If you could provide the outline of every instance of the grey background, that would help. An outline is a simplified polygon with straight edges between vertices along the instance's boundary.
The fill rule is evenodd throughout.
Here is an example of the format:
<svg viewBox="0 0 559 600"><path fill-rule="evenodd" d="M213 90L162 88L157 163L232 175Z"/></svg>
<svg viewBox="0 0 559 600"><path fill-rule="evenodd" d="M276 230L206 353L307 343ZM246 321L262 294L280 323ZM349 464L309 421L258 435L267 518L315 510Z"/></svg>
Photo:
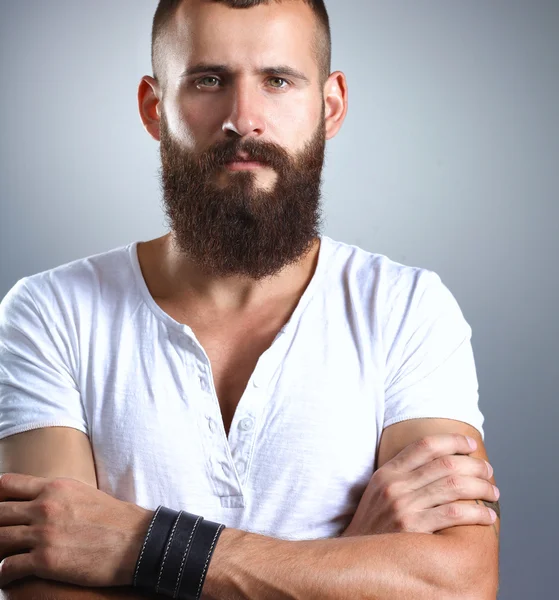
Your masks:
<svg viewBox="0 0 559 600"><path fill-rule="evenodd" d="M488 451L502 495L501 600L557 599L558 489L558 378L557 356L559 290L557 284L559 247L557 198L559 187L559 3L555 0L494 0L490 2L455 0L401 1L329 0L334 44L334 67L348 74L351 107L343 130L328 146L324 192L327 235L405 263L434 269L453 292L472 328ZM140 239L150 239L165 233L157 172L159 165L158 145L142 129L135 99L140 78L151 71L149 59L150 27L157 0L0 0L0 298L23 276Z"/></svg>

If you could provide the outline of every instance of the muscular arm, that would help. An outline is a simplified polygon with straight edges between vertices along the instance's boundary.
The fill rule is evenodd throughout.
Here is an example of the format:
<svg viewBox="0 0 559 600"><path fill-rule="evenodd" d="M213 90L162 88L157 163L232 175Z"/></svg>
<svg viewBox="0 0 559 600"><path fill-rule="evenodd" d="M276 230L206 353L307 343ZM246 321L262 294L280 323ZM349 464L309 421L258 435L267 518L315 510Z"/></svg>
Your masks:
<svg viewBox="0 0 559 600"><path fill-rule="evenodd" d="M436 599L488 599L492 597L484 591L480 578L481 566L461 540L426 534L406 533L295 542L285 541L232 529L225 529L211 561L203 596L209 600L264 599L344 600L350 597L373 599L431 600ZM39 580L13 586L13 590L3 592L6 600L108 600L120 598L131 600L150 597L130 588L107 588L101 589L83 588Z"/></svg>
<svg viewBox="0 0 559 600"><path fill-rule="evenodd" d="M215 550L206 581L204 597L218 600L291 598L333 600L355 597L375 599L433 599L495 599L496 540L494 531L488 527L453 527L436 535L406 533L307 541L285 541L231 529L225 529ZM148 597L130 588L93 589L77 588L52 582L38 581L14 585L12 590L4 590L4 600L97 600L122 597L131 600ZM411 433L397 428L381 442L380 460L389 460L399 444L423 433L417 422ZM472 428L457 431L480 439ZM431 426L437 420L429 419ZM436 432L431 429L423 434Z"/></svg>
<svg viewBox="0 0 559 600"><path fill-rule="evenodd" d="M426 534L406 533L307 541L285 541L232 529L224 529L211 563L204 589L204 597L211 600L264 599L345 600L349 597L376 599L428 600L437 599L488 599L492 597L484 592L480 578L481 566L461 540ZM123 598L134 600L150 597L130 588L91 589L41 581L16 586L3 597L7 600L96 600Z"/></svg>
<svg viewBox="0 0 559 600"><path fill-rule="evenodd" d="M41 477L68 477L82 481L97 488L97 482L93 456L89 440L86 435L75 429L63 427L50 427L37 429L5 438L0 441L0 472L24 473ZM0 591L0 600L97 600L99 591L36 578L28 578L16 582ZM113 593L105 598L124 597ZM132 596L128 596L129 600L136 600Z"/></svg>
<svg viewBox="0 0 559 600"><path fill-rule="evenodd" d="M278 599L289 598L339 600L350 597L374 599L479 599L487 600L496 598L498 579L498 534L499 520L492 526L463 526L446 529L435 534L403 533L298 542L282 541L257 535L225 530L217 547L204 590L209 598L234 600L263 598ZM379 450L379 468L406 446L425 436L438 433L457 433L474 437L479 445L473 456L487 458L481 437L475 429L463 423L441 419L414 419L385 429Z"/></svg>
<svg viewBox="0 0 559 600"><path fill-rule="evenodd" d="M280 599L289 598L339 600L351 597L383 600L397 598L403 600L436 599L495 600L498 586L498 544L499 522L491 526L459 526L440 531L433 535L414 533L402 533L299 542L284 541L225 529L222 534L209 570L205 590L208 598L233 600L260 598ZM425 436L440 433L458 433L475 438L479 446L472 456L488 460L482 440L477 430L461 422L443 419L415 419L391 426L384 431L379 450L378 468L406 446Z"/></svg>
<svg viewBox="0 0 559 600"><path fill-rule="evenodd" d="M0 472L24 473L41 477L70 477L98 488L94 459L90 443L87 436L80 431L66 427L47 427L33 430L5 438L0 441ZM143 600L155 597L131 587L99 588L86 588L38 578L26 578L0 590L0 600Z"/></svg>
<svg viewBox="0 0 559 600"><path fill-rule="evenodd" d="M307 541L286 541L225 529L222 534L209 570L204 591L208 598L226 600L267 598L271 599L340 600L350 598L418 600L423 599L489 599L480 583L481 566L475 555L464 544L462 540L424 534L406 533ZM478 585L471 586L477 576Z"/></svg>

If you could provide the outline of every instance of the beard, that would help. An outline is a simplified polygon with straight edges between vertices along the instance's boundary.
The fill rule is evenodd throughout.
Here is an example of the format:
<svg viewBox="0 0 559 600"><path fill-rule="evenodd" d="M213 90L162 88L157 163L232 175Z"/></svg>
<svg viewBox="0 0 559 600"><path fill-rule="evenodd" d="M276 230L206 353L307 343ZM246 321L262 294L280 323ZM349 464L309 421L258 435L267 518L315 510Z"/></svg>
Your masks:
<svg viewBox="0 0 559 600"><path fill-rule="evenodd" d="M248 138L244 140L237 138L217 143L200 153L185 150L171 137L166 117L162 112L160 126L161 181L165 213L178 249L196 263L203 271L220 276L240 275L258 280L274 275L308 253L320 232L322 214L320 205L322 177L325 152L325 123L323 111L321 122L310 140L300 152L293 156L278 144ZM246 170L225 173L225 164L234 160L238 152L246 152L251 160L265 163L272 168L276 177L271 189L259 188L256 171ZM217 185L218 175L224 175L225 185Z"/></svg>

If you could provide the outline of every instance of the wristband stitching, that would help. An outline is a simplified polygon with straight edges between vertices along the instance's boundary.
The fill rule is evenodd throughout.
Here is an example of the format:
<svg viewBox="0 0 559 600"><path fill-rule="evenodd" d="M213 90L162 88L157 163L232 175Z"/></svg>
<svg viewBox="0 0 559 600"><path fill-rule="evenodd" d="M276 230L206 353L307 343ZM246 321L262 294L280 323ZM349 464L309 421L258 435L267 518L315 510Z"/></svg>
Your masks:
<svg viewBox="0 0 559 600"><path fill-rule="evenodd" d="M164 566L169 550L171 546L172 540L174 536L179 519L183 511L181 510L177 516L174 523L165 551L161 566L159 575L156 587L156 593L159 593L159 588Z"/></svg>
<svg viewBox="0 0 559 600"><path fill-rule="evenodd" d="M155 512L151 522L141 550L140 556L137 563L133 582L135 587L137 583L137 577L139 570L140 565L147 543L157 516L160 510L161 506L159 506Z"/></svg>
<svg viewBox="0 0 559 600"><path fill-rule="evenodd" d="M194 535L196 531L197 527L199 523L203 518L199 515L195 523L183 555L181 563L173 596L173 598L177 598L178 590L184 568L191 544Z"/></svg>
<svg viewBox="0 0 559 600"><path fill-rule="evenodd" d="M201 577L197 592L196 599L200 597L201 590L204 579L205 574L209 563L213 548L220 533L224 527L223 524L218 527L212 543L208 555Z"/></svg>

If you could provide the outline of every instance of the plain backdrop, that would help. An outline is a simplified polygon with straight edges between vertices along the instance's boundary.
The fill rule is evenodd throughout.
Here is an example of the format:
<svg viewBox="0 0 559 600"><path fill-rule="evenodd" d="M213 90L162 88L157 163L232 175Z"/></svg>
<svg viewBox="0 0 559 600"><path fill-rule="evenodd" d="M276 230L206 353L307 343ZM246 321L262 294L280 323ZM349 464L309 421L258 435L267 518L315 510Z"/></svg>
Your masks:
<svg viewBox="0 0 559 600"><path fill-rule="evenodd" d="M552 599L559 597L556 587L559 534L558 341L559 175L559 2L555 0L406 0L329 0L333 36L333 69L347 73L351 106L343 130L328 145L324 182L325 234L403 263L435 270L456 297L472 329L488 453L501 491L501 600ZM150 73L150 32L157 0L0 0L0 298L22 277L131 242L160 236L166 231L157 172L159 165L158 146L142 128L135 99L141 76Z"/></svg>

